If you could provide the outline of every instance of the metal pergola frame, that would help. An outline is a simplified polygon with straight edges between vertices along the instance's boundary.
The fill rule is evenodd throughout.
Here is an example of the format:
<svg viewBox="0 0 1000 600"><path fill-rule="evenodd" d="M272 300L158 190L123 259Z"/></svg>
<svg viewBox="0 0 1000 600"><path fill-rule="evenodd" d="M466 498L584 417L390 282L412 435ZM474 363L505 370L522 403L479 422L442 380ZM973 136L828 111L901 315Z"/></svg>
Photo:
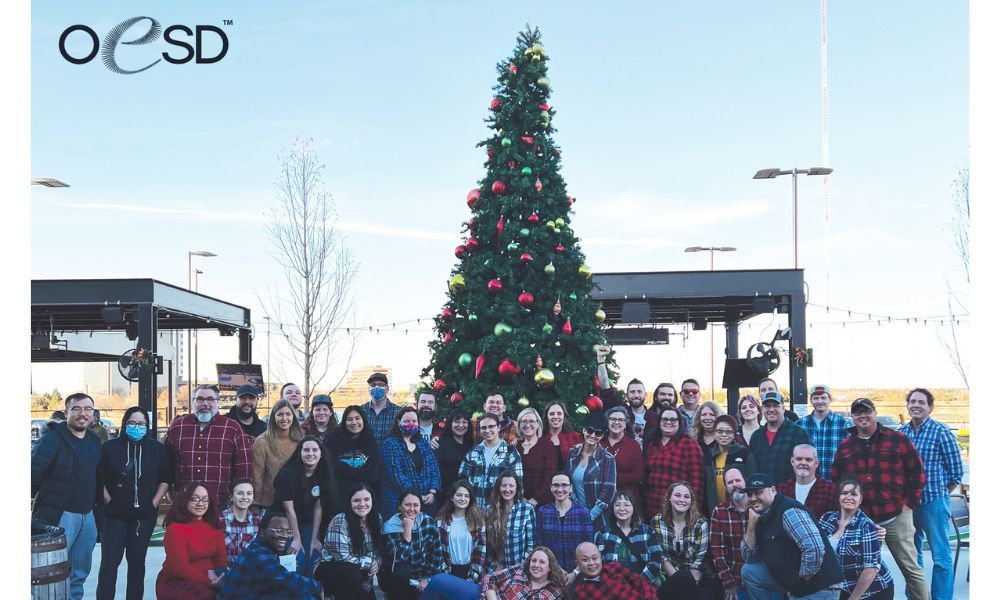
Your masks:
<svg viewBox="0 0 1000 600"><path fill-rule="evenodd" d="M65 280L33 280L31 284L31 332L48 332L131 331L137 334L137 339L126 343L157 353L158 331L217 330L224 335L238 336L240 364L251 363L251 314L247 308L153 279L69 279ZM33 343L31 362L111 362L119 360L117 355L48 348L35 348ZM139 379L139 405L156 416L156 370L154 369ZM119 306L128 317L124 322L108 322L102 315L102 309ZM170 375L170 398L172 403L174 383ZM156 434L157 420L153 417L151 424Z"/></svg>
<svg viewBox="0 0 1000 600"><path fill-rule="evenodd" d="M788 315L788 325L791 330L788 348L806 348L806 302L802 269L762 270L594 273L592 298L602 303L610 333L619 325L648 325L653 327L624 330L632 332L624 338L631 344L663 342L664 336L654 334L656 325L691 324L695 330L707 328L709 323L723 323L726 331L726 359L741 359L738 330L739 323L758 314L777 312ZM789 366L790 409L807 401L807 380L806 367L791 360ZM727 386L728 410L731 415L736 413L740 386ZM615 333L608 337L614 341Z"/></svg>

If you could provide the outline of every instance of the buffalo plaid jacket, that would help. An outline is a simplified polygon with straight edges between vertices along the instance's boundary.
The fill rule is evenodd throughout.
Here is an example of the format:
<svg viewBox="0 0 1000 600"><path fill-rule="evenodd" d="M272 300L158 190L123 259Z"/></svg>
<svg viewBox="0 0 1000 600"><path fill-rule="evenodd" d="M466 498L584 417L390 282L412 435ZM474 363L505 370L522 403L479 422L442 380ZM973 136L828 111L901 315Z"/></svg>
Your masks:
<svg viewBox="0 0 1000 600"><path fill-rule="evenodd" d="M396 511L401 492L405 490L413 490L422 495L427 494L432 489L441 492L441 479L439 466L436 458L428 443L418 436L414 436L416 451L420 453L423 463L421 471L416 470L411 455L402 439L394 437L387 438L382 446L382 454L386 476L383 481L383 497L382 516L387 519Z"/></svg>
<svg viewBox="0 0 1000 600"><path fill-rule="evenodd" d="M643 505L644 515L649 518L661 512L668 488L675 482L683 480L691 483L696 494L703 489L704 472L703 453L697 442L689 437L680 435L672 437L666 445L645 447L645 481L643 497Z"/></svg>
<svg viewBox="0 0 1000 600"><path fill-rule="evenodd" d="M217 507L227 506L228 488L231 480L252 481L251 447L254 440L246 435L238 423L229 417L218 414L202 429L194 414L188 414L175 419L169 427L164 442L176 465L175 490L179 490L191 482L199 482L205 487Z"/></svg>
<svg viewBox="0 0 1000 600"><path fill-rule="evenodd" d="M477 503L485 512L488 508L489 498L495 483L502 473L507 470L513 470L519 480L523 482L524 475L522 462L519 454L513 446L501 439L495 453L491 464L486 464L486 457L485 444L481 442L475 445L466 455L459 467L458 474L458 479L467 479L474 488Z"/></svg>
<svg viewBox="0 0 1000 600"><path fill-rule="evenodd" d="M826 512L839 510L836 485L827 480L817 477L804 502L805 507L815 518L820 519ZM776 486L777 491L791 498L796 500L795 478L781 482Z"/></svg>
<svg viewBox="0 0 1000 600"><path fill-rule="evenodd" d="M264 546L256 539L244 551L223 579L221 590L217 596L218 600L239 600L264 597L307 598L321 599L323 594L322 587L318 581L307 576L290 572L280 564L278 556L271 550Z"/></svg>
<svg viewBox="0 0 1000 600"><path fill-rule="evenodd" d="M627 537L617 525L605 527L596 532L594 536L594 543L598 548L605 564L612 562L620 563L624 566L629 566L628 570L634 571L641 566L641 574L654 586L659 587L663 556L657 535L650 525L641 523L629 531ZM638 561L632 554L630 550L630 544L638 550Z"/></svg>
<svg viewBox="0 0 1000 600"><path fill-rule="evenodd" d="M248 510L246 522L241 522L237 520L231 508L227 508L222 512L221 519L224 526L226 547L228 562L230 568L241 553L258 535L262 517Z"/></svg>
<svg viewBox="0 0 1000 600"><path fill-rule="evenodd" d="M708 522L704 517L700 517L693 527L684 527L681 538L676 536L672 524L665 521L662 516L658 514L652 520L651 525L658 537L665 558L674 564L677 568L706 570L710 569L711 561L708 554L709 546L709 531Z"/></svg>
<svg viewBox="0 0 1000 600"><path fill-rule="evenodd" d="M712 512L710 524L709 546L713 565L726 591L732 592L742 588L741 569L745 562L740 547L747 529L748 513L737 511L731 500L715 507Z"/></svg>
<svg viewBox="0 0 1000 600"><path fill-rule="evenodd" d="M520 566L531 551L537 544L536 512L531 505L524 501L518 501L511 507L506 524L503 546L503 557L499 564L494 563L490 565L490 570L495 570L513 566Z"/></svg>
<svg viewBox="0 0 1000 600"><path fill-rule="evenodd" d="M538 509L537 520L538 543L551 549L561 567L567 571L572 571L575 566L575 552L577 545L591 539L593 535L593 523L588 510L575 502L571 502L571 508L561 517L554 503L546 504Z"/></svg>
<svg viewBox="0 0 1000 600"><path fill-rule="evenodd" d="M625 568L615 562L604 562L600 575L597 581L584 580L582 575L578 575L572 588L572 597L576 600L654 600L657 596L656 588L644 577Z"/></svg>
<svg viewBox="0 0 1000 600"><path fill-rule="evenodd" d="M486 598L486 590L493 590L497 592L498 597L504 600L561 600L564 596L551 582L544 587L537 590L532 589L530 579L521 564L517 564L510 567L489 573L484 576L481 586L482 593L481 598Z"/></svg>
<svg viewBox="0 0 1000 600"><path fill-rule="evenodd" d="M617 482L617 467L614 457L606 450L598 445L589 460L584 472L585 507L589 507L591 520L595 521L602 520L598 525L602 527L604 514L615 494ZM563 472L572 479L572 473L581 463L583 448L583 444L578 444L569 451L567 462Z"/></svg>
<svg viewBox="0 0 1000 600"><path fill-rule="evenodd" d="M468 578L471 582L478 583L483 573L486 559L486 530L484 524L477 532L470 532L473 539L471 560ZM445 520L439 519L435 522L440 534L443 556L446 572L450 572L452 563L449 551L450 536L450 528L453 517L449 515Z"/></svg>
<svg viewBox="0 0 1000 600"><path fill-rule="evenodd" d="M794 447L801 444L812 444L809 435L805 430L786 418L776 433L773 443L769 444L766 434L767 426L762 426L752 434L748 447L756 459L759 471L770 475L776 483L796 476L790 463Z"/></svg>
<svg viewBox="0 0 1000 600"><path fill-rule="evenodd" d="M876 431L870 439L864 440L857 436L857 427L849 428L851 435L841 442L835 457L832 472L834 480L838 481L847 474L853 474L861 482L863 493L863 509L877 524L898 515L907 507L916 508L920 506L925 477L923 466L919 454L910 439L904 434L884 428L881 424L877 424Z"/></svg>

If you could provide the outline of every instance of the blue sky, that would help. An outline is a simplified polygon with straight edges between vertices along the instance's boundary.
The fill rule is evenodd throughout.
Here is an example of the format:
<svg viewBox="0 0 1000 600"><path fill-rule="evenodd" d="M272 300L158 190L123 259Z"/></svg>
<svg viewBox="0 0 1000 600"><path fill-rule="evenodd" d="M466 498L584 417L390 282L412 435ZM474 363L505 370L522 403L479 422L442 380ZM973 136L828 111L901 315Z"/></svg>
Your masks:
<svg viewBox="0 0 1000 600"><path fill-rule="evenodd" d="M733 245L738 252L716 256L716 268L788 268L791 263L790 180L753 181L757 168L817 166L822 163L819 22L818 2L720 3L621 2L613 7L561 2L455 2L419 2L403 10L389 2L271 3L178 3L162 6L108 1L100 5L32 4L32 176L54 176L72 184L70 189L32 189L32 278L152 277L184 286L187 250L211 250L220 256L199 262L202 292L252 307L257 322L263 314L255 297L279 279L262 223L275 198L278 153L298 135L313 137L346 234L361 268L357 283L357 324L386 323L437 314L462 223L468 218L464 195L484 173L481 140L497 62L508 56L525 21L540 27L549 57L556 142L563 148L563 174L577 202L572 224L595 271L707 269L708 256L682 253L690 245ZM830 305L895 316L937 315L944 312L947 282L959 283L962 274L950 240L951 182L968 160L968 10L963 2L847 2L828 7L831 251ZM956 386L960 382L940 347L935 326L826 325L847 316L812 308L809 342L818 357L809 379L834 386ZM137 75L117 76L97 61L77 66L62 60L57 49L59 34L71 24L86 23L102 36L119 21L145 13L167 26L209 24L224 28L230 43L228 55L216 65L159 65ZM623 376L655 381L708 377L708 337L702 333L666 347L624 349L619 356ZM827 303L821 178L799 180L799 257L814 302ZM428 332L387 332L362 337L351 365L379 363L395 368L396 383L414 383L427 359ZM235 358L235 343L202 336L201 373ZM72 386L77 370L33 367L34 387ZM165 47L163 43L120 50L120 61L142 66ZM764 317L742 332L744 343L771 338L776 324ZM263 358L262 334L253 350ZM83 230L86 242L65 232Z"/></svg>

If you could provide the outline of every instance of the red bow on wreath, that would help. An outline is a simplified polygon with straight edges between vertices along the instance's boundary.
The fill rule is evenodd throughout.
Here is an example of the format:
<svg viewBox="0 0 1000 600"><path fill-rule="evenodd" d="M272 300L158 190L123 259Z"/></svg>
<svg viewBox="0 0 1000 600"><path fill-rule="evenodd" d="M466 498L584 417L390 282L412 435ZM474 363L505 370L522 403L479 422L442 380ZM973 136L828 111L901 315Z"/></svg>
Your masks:
<svg viewBox="0 0 1000 600"><path fill-rule="evenodd" d="M794 350L794 360L797 366L802 367L807 363L808 359L808 354L805 348L799 347L795 347Z"/></svg>

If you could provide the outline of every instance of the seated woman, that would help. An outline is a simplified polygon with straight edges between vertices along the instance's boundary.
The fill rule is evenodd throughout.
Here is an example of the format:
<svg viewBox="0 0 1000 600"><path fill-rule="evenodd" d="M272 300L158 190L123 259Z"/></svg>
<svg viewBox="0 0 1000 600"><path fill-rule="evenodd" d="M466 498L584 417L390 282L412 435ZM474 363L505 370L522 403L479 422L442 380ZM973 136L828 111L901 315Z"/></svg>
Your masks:
<svg viewBox="0 0 1000 600"><path fill-rule="evenodd" d="M228 561L230 568L237 558L258 534L262 520L260 515L255 514L249 510L254 498L254 488L252 483L248 481L239 481L234 479L230 485L230 504L222 513L221 517L224 529Z"/></svg>
<svg viewBox="0 0 1000 600"><path fill-rule="evenodd" d="M594 536L594 542L604 562L617 562L631 571L642 574L657 588L663 583L660 577L663 555L657 535L651 526L643 523L640 507L635 496L626 491L617 491L612 501L612 514L614 519L612 524L597 531Z"/></svg>
<svg viewBox="0 0 1000 600"><path fill-rule="evenodd" d="M288 571L281 563L279 557L287 554L292 531L288 518L279 510L270 510L262 521L260 534L247 547L233 565L231 570L225 577L217 600L243 600L247 599L274 600L289 598L313 598L322 600L322 586L315 579Z"/></svg>
<svg viewBox="0 0 1000 600"><path fill-rule="evenodd" d="M661 600L712 600L723 597L723 589L717 578L708 573L710 563L709 552L709 522L699 513L696 493L691 484L685 481L679 481L669 486L661 514L654 516L651 524L656 533L663 552L663 573L666 579L659 589L658 596Z"/></svg>
<svg viewBox="0 0 1000 600"><path fill-rule="evenodd" d="M497 480L490 497L487 514L487 551L488 571L494 571L522 564L536 543L536 513L530 504L523 500L520 481L513 471L504 471Z"/></svg>
<svg viewBox="0 0 1000 600"><path fill-rule="evenodd" d="M371 487L364 483L355 483L349 490L349 510L335 516L327 529L320 560L315 571L315 577L322 583L325 593L340 598L358 598L366 600L374 600L373 579L380 571L384 546L381 519L375 507L375 496Z"/></svg>
<svg viewBox="0 0 1000 600"><path fill-rule="evenodd" d="M227 554L221 522L208 490L197 482L191 482L180 491L165 519L166 531L164 537L165 560L156 581L156 597L160 600L213 600L227 572Z"/></svg>
<svg viewBox="0 0 1000 600"><path fill-rule="evenodd" d="M421 499L417 491L405 490L399 495L398 512L389 519L383 527L387 548L387 567L381 570L379 580L383 591L390 600L416 600L421 592L427 587L430 578L445 569L440 535L434 521L421 510Z"/></svg>
<svg viewBox="0 0 1000 600"><path fill-rule="evenodd" d="M552 551L542 545L533 549L522 563L486 575L481 586L482 596L485 600L520 600L529 598L533 600L556 600L568 597L566 587L566 574L559 566Z"/></svg>
<svg viewBox="0 0 1000 600"><path fill-rule="evenodd" d="M440 533L446 572L433 576L421 597L422 600L476 600L479 596L479 584L485 564L486 546L485 516L473 498L473 487L467 480L459 480L450 487L444 504L438 514L436 522Z"/></svg>
<svg viewBox="0 0 1000 600"><path fill-rule="evenodd" d="M862 501L862 487L854 477L847 476L837 485L840 510L825 513L820 520L820 530L828 536L842 565L844 580L841 584L841 598L852 600L888 600L894 597L893 581L881 556L881 545L875 524L860 508Z"/></svg>

